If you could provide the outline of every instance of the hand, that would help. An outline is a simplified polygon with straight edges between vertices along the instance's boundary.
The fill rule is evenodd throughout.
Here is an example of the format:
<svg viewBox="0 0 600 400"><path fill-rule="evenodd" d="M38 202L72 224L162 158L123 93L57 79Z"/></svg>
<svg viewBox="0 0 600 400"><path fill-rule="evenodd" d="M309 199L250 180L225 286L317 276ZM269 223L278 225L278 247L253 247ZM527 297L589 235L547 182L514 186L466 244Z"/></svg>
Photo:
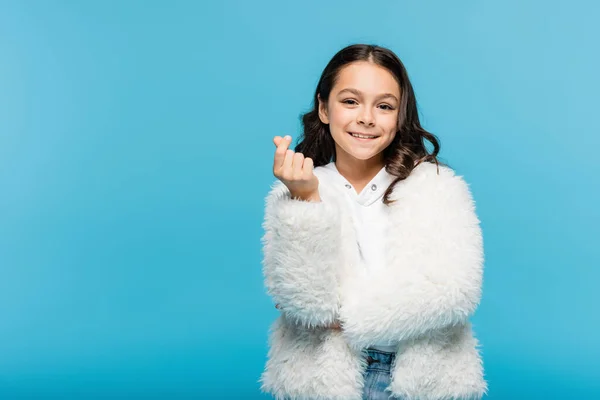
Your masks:
<svg viewBox="0 0 600 400"><path fill-rule="evenodd" d="M301 153L296 153L292 150L288 149L292 137L288 135L283 138L279 136L274 137L273 142L277 148L274 157L273 174L287 186L293 198L298 198L303 200L320 201L318 190L319 181L313 172L314 163L310 157L306 157Z"/></svg>
<svg viewBox="0 0 600 400"><path fill-rule="evenodd" d="M326 328L335 330L339 330L338 331L342 329L341 326L340 322L337 320L336 321L329 325L324 328ZM280 310L283 308L278 304L276 304L275 307Z"/></svg>

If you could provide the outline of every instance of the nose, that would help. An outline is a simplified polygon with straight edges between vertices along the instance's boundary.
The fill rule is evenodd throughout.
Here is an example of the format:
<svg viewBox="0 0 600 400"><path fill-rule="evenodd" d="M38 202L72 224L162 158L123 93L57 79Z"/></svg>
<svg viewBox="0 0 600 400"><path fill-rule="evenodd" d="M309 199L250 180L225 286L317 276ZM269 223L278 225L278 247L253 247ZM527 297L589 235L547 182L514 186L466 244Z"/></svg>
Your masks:
<svg viewBox="0 0 600 400"><path fill-rule="evenodd" d="M365 108L365 110L361 113L359 115L357 122L362 125L370 126L374 126L374 119L372 114L369 110Z"/></svg>

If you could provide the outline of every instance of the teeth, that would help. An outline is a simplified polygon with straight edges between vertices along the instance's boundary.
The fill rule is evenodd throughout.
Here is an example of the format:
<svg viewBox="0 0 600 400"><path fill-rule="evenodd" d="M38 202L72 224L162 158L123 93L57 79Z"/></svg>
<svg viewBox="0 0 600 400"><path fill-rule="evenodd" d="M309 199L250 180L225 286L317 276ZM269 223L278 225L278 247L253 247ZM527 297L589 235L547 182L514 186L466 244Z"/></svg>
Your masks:
<svg viewBox="0 0 600 400"><path fill-rule="evenodd" d="M360 138L371 139L377 137L375 136L370 136L362 135L358 134L350 133L352 136Z"/></svg>

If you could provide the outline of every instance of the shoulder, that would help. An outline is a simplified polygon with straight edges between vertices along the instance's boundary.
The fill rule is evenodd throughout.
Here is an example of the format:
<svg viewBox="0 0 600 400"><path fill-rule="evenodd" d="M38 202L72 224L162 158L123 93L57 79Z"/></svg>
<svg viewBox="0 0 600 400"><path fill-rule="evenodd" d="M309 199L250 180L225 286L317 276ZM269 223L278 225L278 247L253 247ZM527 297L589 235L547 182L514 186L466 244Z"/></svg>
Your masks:
<svg viewBox="0 0 600 400"><path fill-rule="evenodd" d="M469 206L473 201L469 186L464 177L458 174L451 168L444 165L426 162L418 165L405 180L398 182L393 192L393 198L409 198L417 200L433 206L445 206L457 202L461 204Z"/></svg>
<svg viewBox="0 0 600 400"><path fill-rule="evenodd" d="M427 162L419 165L414 169L409 177L413 177L416 181L420 178L427 184L439 190L449 189L460 190L464 190L467 185L466 181L463 176L459 175L451 168L445 165L435 165L437 164Z"/></svg>

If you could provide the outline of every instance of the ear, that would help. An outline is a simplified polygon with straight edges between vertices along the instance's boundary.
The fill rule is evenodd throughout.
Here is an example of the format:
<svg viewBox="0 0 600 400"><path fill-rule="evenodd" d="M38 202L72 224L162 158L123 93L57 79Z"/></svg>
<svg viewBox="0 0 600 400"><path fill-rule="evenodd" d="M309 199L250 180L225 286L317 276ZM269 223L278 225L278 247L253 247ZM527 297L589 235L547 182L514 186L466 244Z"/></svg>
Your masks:
<svg viewBox="0 0 600 400"><path fill-rule="evenodd" d="M320 97L319 93L318 96L318 112L320 120L325 124L329 124L329 121L327 109L327 104L324 103Z"/></svg>

